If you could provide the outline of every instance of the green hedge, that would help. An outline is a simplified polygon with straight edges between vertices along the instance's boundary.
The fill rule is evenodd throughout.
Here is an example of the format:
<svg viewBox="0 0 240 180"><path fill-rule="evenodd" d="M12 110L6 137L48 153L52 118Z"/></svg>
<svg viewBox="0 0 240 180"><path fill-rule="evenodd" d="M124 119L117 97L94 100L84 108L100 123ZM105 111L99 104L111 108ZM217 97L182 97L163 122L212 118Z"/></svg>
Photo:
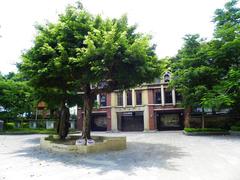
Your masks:
<svg viewBox="0 0 240 180"><path fill-rule="evenodd" d="M35 129L27 128L16 128L12 129L9 129L5 131L6 133L11 134L56 134L56 130L54 129L47 129L39 128Z"/></svg>
<svg viewBox="0 0 240 180"><path fill-rule="evenodd" d="M29 128L29 123L22 123L21 126L21 128Z"/></svg>
<svg viewBox="0 0 240 180"><path fill-rule="evenodd" d="M189 132L226 132L226 130L219 128L184 128L184 131Z"/></svg>
<svg viewBox="0 0 240 180"><path fill-rule="evenodd" d="M6 123L5 122L4 127L6 130L11 130L15 128L15 123Z"/></svg>
<svg viewBox="0 0 240 180"><path fill-rule="evenodd" d="M233 131L240 131L240 126L232 126L231 129Z"/></svg>

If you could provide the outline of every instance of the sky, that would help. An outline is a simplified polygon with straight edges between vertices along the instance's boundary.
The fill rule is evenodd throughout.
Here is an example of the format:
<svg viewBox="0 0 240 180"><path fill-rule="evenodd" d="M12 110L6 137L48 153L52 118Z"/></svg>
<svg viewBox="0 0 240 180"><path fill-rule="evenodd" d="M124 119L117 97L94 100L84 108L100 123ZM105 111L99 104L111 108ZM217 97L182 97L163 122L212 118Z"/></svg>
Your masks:
<svg viewBox="0 0 240 180"><path fill-rule="evenodd" d="M214 24L211 22L214 15L214 11L218 8L222 8L227 1L228 0L82 0L84 8L93 14L100 14L106 17L118 18L124 14L128 14L129 23L138 25L137 31L150 34L153 36L152 43L158 44L156 51L159 58L162 58L168 56L174 56L183 44L183 36L186 34L198 33L203 38L211 39L214 28ZM29 49L33 44L34 37L36 33L34 26L37 23L43 24L47 21L56 22L58 18L58 14L64 12L64 10L68 4L74 4L77 0L1 0L0 3L0 59L0 72L5 74L11 71L16 71L16 62L21 62L21 55L23 51Z"/></svg>

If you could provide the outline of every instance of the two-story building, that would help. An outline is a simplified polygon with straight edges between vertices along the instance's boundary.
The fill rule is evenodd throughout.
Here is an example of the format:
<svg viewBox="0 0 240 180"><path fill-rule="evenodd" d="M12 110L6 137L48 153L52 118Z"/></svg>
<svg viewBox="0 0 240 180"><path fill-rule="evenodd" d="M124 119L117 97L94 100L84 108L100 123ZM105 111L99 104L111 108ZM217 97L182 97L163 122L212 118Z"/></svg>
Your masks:
<svg viewBox="0 0 240 180"><path fill-rule="evenodd" d="M170 79L170 73L166 72L162 80L157 80L153 83L149 84L144 84L141 86L132 89L121 91L115 91L111 93L105 94L101 94L97 95L96 100L99 104L99 108L94 109L93 112L91 122L91 129L94 131L140 131L159 130L182 129L184 116L183 117L184 109L180 107L181 96L173 89L168 89L168 83ZM81 108L78 108L78 117L77 126L81 131L82 127L83 113Z"/></svg>

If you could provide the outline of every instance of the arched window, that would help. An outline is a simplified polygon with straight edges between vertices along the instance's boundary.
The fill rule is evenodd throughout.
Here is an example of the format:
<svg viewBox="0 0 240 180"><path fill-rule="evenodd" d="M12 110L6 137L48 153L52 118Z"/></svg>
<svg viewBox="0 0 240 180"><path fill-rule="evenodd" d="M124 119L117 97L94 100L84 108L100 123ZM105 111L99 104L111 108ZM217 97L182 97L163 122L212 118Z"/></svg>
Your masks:
<svg viewBox="0 0 240 180"><path fill-rule="evenodd" d="M168 72L164 74L164 82L166 82L166 83L170 81L170 75L171 77L170 72Z"/></svg>

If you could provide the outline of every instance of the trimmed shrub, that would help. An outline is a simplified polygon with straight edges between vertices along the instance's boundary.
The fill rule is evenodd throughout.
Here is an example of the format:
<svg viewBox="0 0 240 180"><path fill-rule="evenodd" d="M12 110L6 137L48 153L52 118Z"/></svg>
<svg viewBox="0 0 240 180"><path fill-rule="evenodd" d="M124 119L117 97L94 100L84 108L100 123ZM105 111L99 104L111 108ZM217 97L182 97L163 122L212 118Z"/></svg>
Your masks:
<svg viewBox="0 0 240 180"><path fill-rule="evenodd" d="M189 132L226 132L226 130L219 128L184 128L184 131Z"/></svg>
<svg viewBox="0 0 240 180"><path fill-rule="evenodd" d="M10 130L15 128L15 123L5 123L4 126L6 130Z"/></svg>
<svg viewBox="0 0 240 180"><path fill-rule="evenodd" d="M233 131L240 131L240 126L232 126L231 129Z"/></svg>
<svg viewBox="0 0 240 180"><path fill-rule="evenodd" d="M21 126L21 128L29 128L29 123L22 123Z"/></svg>
<svg viewBox="0 0 240 180"><path fill-rule="evenodd" d="M233 126L235 126L240 127L240 121L236 122L235 122Z"/></svg>

